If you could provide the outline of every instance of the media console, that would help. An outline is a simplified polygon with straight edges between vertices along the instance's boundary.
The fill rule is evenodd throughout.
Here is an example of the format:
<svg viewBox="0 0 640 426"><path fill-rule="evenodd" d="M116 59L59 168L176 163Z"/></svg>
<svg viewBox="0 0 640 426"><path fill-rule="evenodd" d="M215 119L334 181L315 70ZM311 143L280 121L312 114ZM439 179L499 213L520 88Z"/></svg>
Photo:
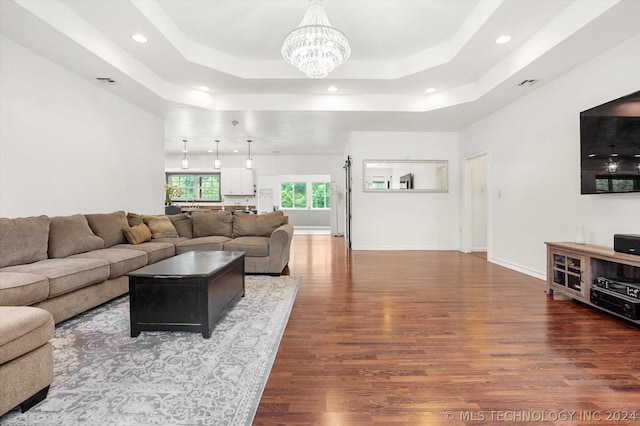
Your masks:
<svg viewBox="0 0 640 426"><path fill-rule="evenodd" d="M588 244L580 244L565 242L546 242L547 248L547 274L548 292L551 296L555 291L590 306L602 310L640 326L640 256L617 252L608 247Z"/></svg>

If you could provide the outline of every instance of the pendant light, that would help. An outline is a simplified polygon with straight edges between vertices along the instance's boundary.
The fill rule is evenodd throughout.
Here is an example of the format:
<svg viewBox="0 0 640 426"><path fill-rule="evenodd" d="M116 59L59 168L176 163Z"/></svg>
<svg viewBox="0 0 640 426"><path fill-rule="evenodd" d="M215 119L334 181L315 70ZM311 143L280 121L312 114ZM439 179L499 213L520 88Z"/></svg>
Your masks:
<svg viewBox="0 0 640 426"><path fill-rule="evenodd" d="M252 140L247 140L248 146L248 157L246 161L246 169L252 169L252 161L250 148Z"/></svg>
<svg viewBox="0 0 640 426"><path fill-rule="evenodd" d="M221 166L221 161L219 158L219 151L218 146L220 141L219 140L215 140L216 146L216 157L214 160L214 169L216 170L220 170Z"/></svg>
<svg viewBox="0 0 640 426"><path fill-rule="evenodd" d="M619 162L614 161L614 157L618 157L618 153L614 152L615 145L610 145L611 151L610 157L608 162L606 166L607 171L610 173L616 173L619 167Z"/></svg>
<svg viewBox="0 0 640 426"><path fill-rule="evenodd" d="M182 165L182 169L188 169L189 167L189 160L187 157L187 141L185 138L183 141L184 145L183 152Z"/></svg>

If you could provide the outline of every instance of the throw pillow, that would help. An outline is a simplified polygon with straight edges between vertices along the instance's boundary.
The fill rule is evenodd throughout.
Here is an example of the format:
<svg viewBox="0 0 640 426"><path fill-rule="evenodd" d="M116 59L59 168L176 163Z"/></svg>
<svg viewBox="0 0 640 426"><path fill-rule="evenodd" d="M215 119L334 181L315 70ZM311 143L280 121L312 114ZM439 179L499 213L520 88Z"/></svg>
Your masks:
<svg viewBox="0 0 640 426"><path fill-rule="evenodd" d="M0 218L0 267L4 267L29 263L47 259L48 240L50 223L49 217L43 215L41 216L10 219L6 218Z"/></svg>
<svg viewBox="0 0 640 426"><path fill-rule="evenodd" d="M269 237L273 232L276 229L283 224L283 213L280 211L276 211L270 213L257 215L253 214L237 213L233 215L233 237L250 236L256 236Z"/></svg>
<svg viewBox="0 0 640 426"><path fill-rule="evenodd" d="M107 248L119 244L125 243L125 238L122 232L123 227L128 226L128 222L126 217L124 211L117 211L113 213L103 214L85 214L88 223L94 234L105 240L105 248Z"/></svg>
<svg viewBox="0 0 640 426"><path fill-rule="evenodd" d="M219 212L195 212L192 214L193 228L193 237L219 236L232 237L232 217L230 211L221 211Z"/></svg>
<svg viewBox="0 0 640 426"><path fill-rule="evenodd" d="M178 238L179 236L174 226L170 220L167 216L161 216L143 215L142 218L144 222L150 229L152 235L152 239L163 238Z"/></svg>
<svg viewBox="0 0 640 426"><path fill-rule="evenodd" d="M134 244L136 245L151 240L152 236L151 232L147 225L143 223L138 225L130 227L123 227L122 232L125 237L130 244Z"/></svg>
<svg viewBox="0 0 640 426"><path fill-rule="evenodd" d="M50 217L50 224L48 246L48 252L49 258L63 258L72 255L104 248L105 241L94 234L89 226L86 217L80 214L68 216L54 217Z"/></svg>
<svg viewBox="0 0 640 426"><path fill-rule="evenodd" d="M193 238L192 225L191 215L184 213L180 213L182 214L168 215L168 217L176 229L180 237Z"/></svg>
<svg viewBox="0 0 640 426"><path fill-rule="evenodd" d="M129 226L135 226L144 223L141 215L134 213L129 212L128 214L127 212L127 219Z"/></svg>

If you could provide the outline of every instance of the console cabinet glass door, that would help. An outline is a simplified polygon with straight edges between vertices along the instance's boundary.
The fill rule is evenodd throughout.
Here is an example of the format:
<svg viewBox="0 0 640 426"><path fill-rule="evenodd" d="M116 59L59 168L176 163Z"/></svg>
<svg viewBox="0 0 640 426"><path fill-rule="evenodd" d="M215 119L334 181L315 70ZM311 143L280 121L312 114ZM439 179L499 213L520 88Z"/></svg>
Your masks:
<svg viewBox="0 0 640 426"><path fill-rule="evenodd" d="M585 262L583 258L578 256L568 255L561 252L552 252L552 271L553 275L552 280L555 285L562 287L561 291L565 289L569 292L574 293L578 293L584 297L585 287L583 280L583 273Z"/></svg>

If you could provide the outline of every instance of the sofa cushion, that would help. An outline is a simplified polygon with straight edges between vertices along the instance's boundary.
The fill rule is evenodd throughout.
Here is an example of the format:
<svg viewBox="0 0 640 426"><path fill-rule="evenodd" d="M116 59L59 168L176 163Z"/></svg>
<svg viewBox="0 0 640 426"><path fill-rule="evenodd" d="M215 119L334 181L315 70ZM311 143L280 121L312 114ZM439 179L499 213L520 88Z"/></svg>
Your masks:
<svg viewBox="0 0 640 426"><path fill-rule="evenodd" d="M29 264L13 266L2 269L2 272L26 272L46 276L49 280L49 293L48 298L52 298L93 284L103 282L109 278L110 271L109 264L106 260L73 258L67 258L65 259L49 259Z"/></svg>
<svg viewBox="0 0 640 426"><path fill-rule="evenodd" d="M117 211L112 213L90 214L86 214L84 215L88 222L89 226L95 235L103 239L105 243L104 247L107 248L117 244L125 243L125 238L122 231L123 227L129 226L124 211Z"/></svg>
<svg viewBox="0 0 640 426"><path fill-rule="evenodd" d="M179 237L179 236L174 226L168 217L163 215L159 216L147 215L142 216L144 222L150 229L152 235L152 239L161 238L175 238Z"/></svg>
<svg viewBox="0 0 640 426"><path fill-rule="evenodd" d="M269 237L246 236L248 237L239 237L229 241L224 244L224 251L238 251L245 252L247 256L256 257L265 257L269 255Z"/></svg>
<svg viewBox="0 0 640 426"><path fill-rule="evenodd" d="M48 248L48 252L49 258L63 258L71 255L98 249L104 248L104 240L94 234L89 226L86 218L80 214L69 216L51 217L50 222Z"/></svg>
<svg viewBox="0 0 640 426"><path fill-rule="evenodd" d="M148 258L146 252L132 249L121 249L109 248L107 249L95 250L88 252L75 255L68 258L99 259L108 261L110 265L110 273L109 278L116 278L134 270L138 269L146 265Z"/></svg>
<svg viewBox="0 0 640 426"><path fill-rule="evenodd" d="M156 243L154 242L169 243L175 245L183 241L185 241L189 240L188 238L184 237L179 237L175 238L160 238L150 241Z"/></svg>
<svg viewBox="0 0 640 426"><path fill-rule="evenodd" d="M122 231L128 243L135 245L137 245L147 241L150 241L152 236L151 232L147 225L143 223L132 227L127 226L123 227Z"/></svg>
<svg viewBox="0 0 640 426"><path fill-rule="evenodd" d="M218 212L193 212L192 216L193 230L193 237L222 236L231 238L233 233L231 212L227 211L222 211Z"/></svg>
<svg viewBox="0 0 640 426"><path fill-rule="evenodd" d="M207 237L202 237L190 239L186 239L175 246L176 254L180 254L191 251L222 251L225 242L231 241L229 237L219 236L209 236Z"/></svg>
<svg viewBox="0 0 640 426"><path fill-rule="evenodd" d="M283 224L283 213L280 211L276 211L270 213L257 215L244 213L238 213L233 215L233 237L252 236L269 237L273 231Z"/></svg>
<svg viewBox="0 0 640 426"><path fill-rule="evenodd" d="M146 242L133 246L127 244L123 244L111 247L113 249L131 249L140 250L146 252L148 257L147 264L151 264L171 257L175 255L175 246L173 243L159 242L156 240L152 242Z"/></svg>
<svg viewBox="0 0 640 426"><path fill-rule="evenodd" d="M6 218L0 218L0 267L30 263L46 259L47 255L50 220L48 216L41 216L10 219Z"/></svg>
<svg viewBox="0 0 640 426"><path fill-rule="evenodd" d="M0 271L0 306L21 306L30 305L41 301L47 299L49 292L49 280L44 276L35 274L14 272L4 272Z"/></svg>
<svg viewBox="0 0 640 426"><path fill-rule="evenodd" d="M47 310L32 307L16 306L2 306L0 309L0 365L19 357L45 344L53 337L54 331L54 321L52 316Z"/></svg>
<svg viewBox="0 0 640 426"><path fill-rule="evenodd" d="M185 213L170 215L168 217L173 224L180 237L193 238L192 224L192 220L190 215Z"/></svg>

